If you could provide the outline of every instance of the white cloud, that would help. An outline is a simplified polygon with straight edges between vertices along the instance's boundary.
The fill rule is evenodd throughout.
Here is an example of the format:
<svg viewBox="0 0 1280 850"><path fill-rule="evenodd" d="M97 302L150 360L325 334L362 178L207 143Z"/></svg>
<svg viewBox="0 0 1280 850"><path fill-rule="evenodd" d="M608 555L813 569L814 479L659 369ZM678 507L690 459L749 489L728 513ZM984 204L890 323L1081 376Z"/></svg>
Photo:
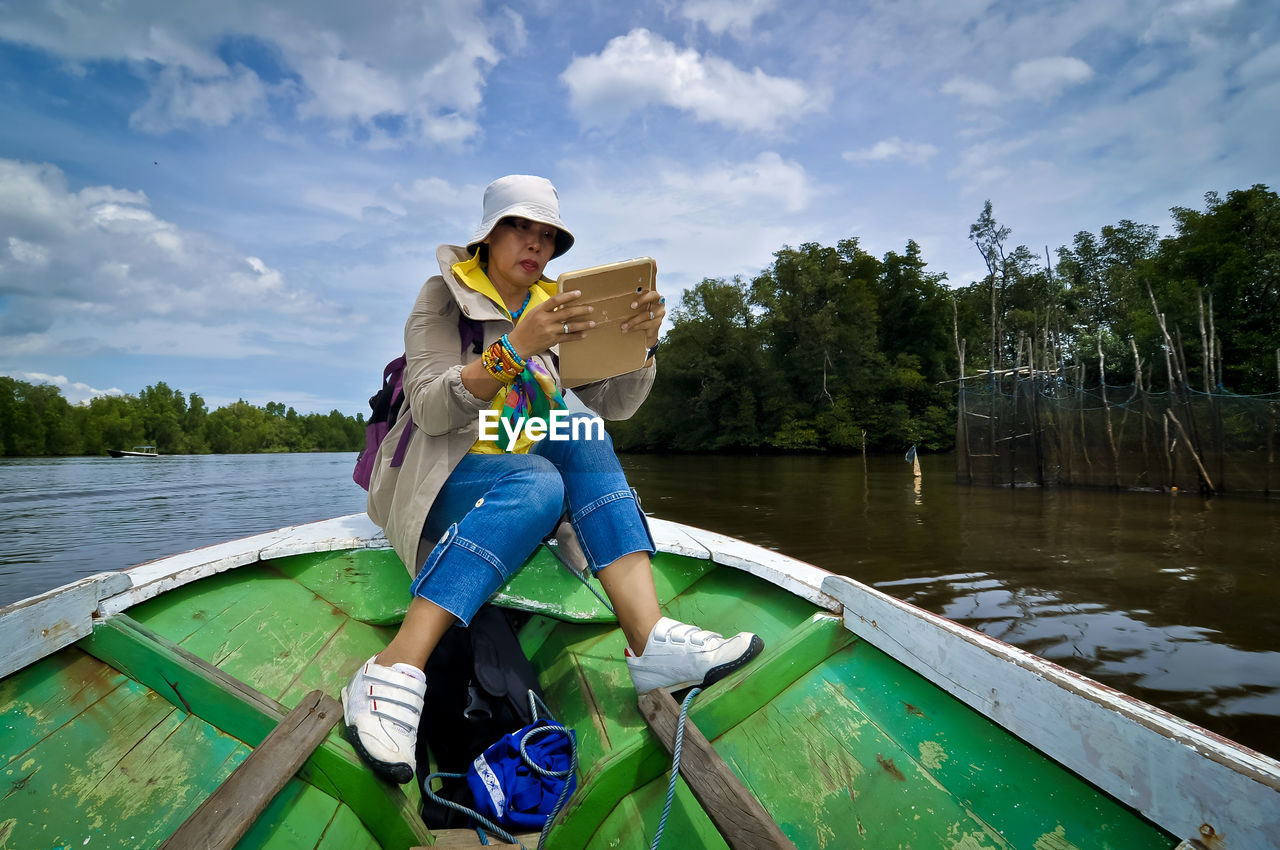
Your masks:
<svg viewBox="0 0 1280 850"><path fill-rule="evenodd" d="M522 18L509 8L496 16L487 16L480 0L435 0L425 3L397 0L379 5L378 13L350 3L296 0L262 3L205 5L196 12L171 0L142 0L127 4L21 4L0 18L0 39L44 49L74 68L97 62L124 63L148 83L149 98L133 115L133 127L155 134L196 124L218 126L262 113L269 97L278 96L294 106L301 117L322 120L340 134L360 127L375 145L397 144L406 139L454 144L475 135L486 75L500 57L491 40L496 32L511 50L520 50L527 41ZM237 37L263 43L273 50L287 77L278 84L267 85L252 68L228 66L218 54L227 39ZM406 129L393 135L374 120L390 115L402 120Z"/></svg>
<svg viewBox="0 0 1280 850"><path fill-rule="evenodd" d="M130 116L130 126L148 133L160 133L201 124L209 126L226 126L239 117L263 113L267 103L268 89L253 71L241 66L230 69L227 74L214 77L195 77L181 67L169 66L154 76L147 102Z"/></svg>
<svg viewBox="0 0 1280 850"><path fill-rule="evenodd" d="M933 144L905 141L895 136L878 142L866 149L844 152L841 157L850 162L885 161L899 159L914 164L923 164L940 152Z"/></svg>
<svg viewBox="0 0 1280 850"><path fill-rule="evenodd" d="M8 240L9 251L13 258L24 265L40 267L46 267L49 261L48 252L44 247L21 239L15 236L10 236Z"/></svg>
<svg viewBox="0 0 1280 850"><path fill-rule="evenodd" d="M1033 144L1036 137L1029 135L1024 137L1006 140L1000 139L985 141L971 146L964 151L957 166L949 172L948 176L971 188L990 190L994 185L1014 175L1014 169L1022 162L1015 160L1013 155Z"/></svg>
<svg viewBox="0 0 1280 850"><path fill-rule="evenodd" d="M993 106L999 103L1002 97L999 91L993 86L961 76L953 76L940 89L941 93L959 97L965 103L977 106Z"/></svg>
<svg viewBox="0 0 1280 850"><path fill-rule="evenodd" d="M973 106L992 107L1017 97L1044 101L1055 98L1068 88L1082 83L1093 77L1093 71L1088 64L1078 58L1066 56L1054 56L1019 62L1009 74L1008 85L1002 89L988 83L961 76L952 76L940 88L941 93L955 96L965 103Z"/></svg>
<svg viewBox="0 0 1280 850"><path fill-rule="evenodd" d="M797 162L785 160L775 152L766 152L749 162L705 168L667 170L660 175L659 182L670 192L678 192L700 200L699 206L729 206L749 208L764 204L789 213L799 212L807 207L819 192L804 168Z"/></svg>
<svg viewBox="0 0 1280 850"><path fill-rule="evenodd" d="M124 391L115 387L104 390L94 388L82 382L74 382L62 375L52 375L35 372L9 371L2 373L10 377L30 383L54 385L58 387L63 397L72 404L83 404L95 397L110 396L124 396Z"/></svg>
<svg viewBox="0 0 1280 850"><path fill-rule="evenodd" d="M1093 72L1089 65L1077 58L1064 56L1057 56L1021 62L1012 70L1011 81L1014 87L1020 94L1034 99L1045 100L1051 99L1061 94L1066 88L1085 82L1093 76Z"/></svg>
<svg viewBox="0 0 1280 850"><path fill-rule="evenodd" d="M658 104L689 112L699 121L716 123L735 130L770 132L824 106L826 99L798 80L768 75L758 67L747 73L723 58L689 49L682 49L646 29L637 29L611 40L598 55L575 57L560 78L569 87L571 104L580 121L587 126L616 126L631 113Z"/></svg>
<svg viewBox="0 0 1280 850"><path fill-rule="evenodd" d="M566 223L573 228L578 241L568 258L556 261L564 268L576 268L632 256L653 256L659 261L660 288L672 303L683 289L706 277L753 276L770 262L772 253L785 244L796 244L814 237L810 216L823 191L802 165L768 151L751 160L740 162L713 162L698 166L682 162L652 160L637 164L630 173L620 174L615 166L598 160L561 164L568 176L560 186Z"/></svg>
<svg viewBox="0 0 1280 850"><path fill-rule="evenodd" d="M755 20L763 14L772 10L777 4L777 0L688 0L680 10L681 14L689 20L703 24L712 34L721 35L727 31L739 38L744 38L748 35Z"/></svg>
<svg viewBox="0 0 1280 850"><path fill-rule="evenodd" d="M288 325L314 326L338 322L337 310L310 294L288 284L281 273L255 257L246 258L200 232L185 229L156 215L145 195L107 186L70 190L62 171L52 166L0 159L0 239L17 262L0 265L0 295L9 298L0 335L29 349L54 328L75 328L106 346L136 351L163 338L178 346L191 339L189 332L176 331L177 326L217 328L244 321L245 332L277 337ZM166 327L155 335L138 335L139 322L160 318Z"/></svg>

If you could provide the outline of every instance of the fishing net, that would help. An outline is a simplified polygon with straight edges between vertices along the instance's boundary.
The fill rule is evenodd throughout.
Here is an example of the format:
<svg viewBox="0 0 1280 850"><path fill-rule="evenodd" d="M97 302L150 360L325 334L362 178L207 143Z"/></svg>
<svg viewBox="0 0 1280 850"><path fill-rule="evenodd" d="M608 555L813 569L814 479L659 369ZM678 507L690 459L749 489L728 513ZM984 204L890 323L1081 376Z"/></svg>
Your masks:
<svg viewBox="0 0 1280 850"><path fill-rule="evenodd" d="M1269 495L1280 489L1280 393L1246 396L1224 392L1206 393L1178 386L1173 391L1153 392L1134 385L1081 387L1051 373L1032 373L1025 369L1018 373L969 379L961 384L958 399L957 440L957 478L962 482L999 486L1068 486L1152 490L1177 489Z"/></svg>

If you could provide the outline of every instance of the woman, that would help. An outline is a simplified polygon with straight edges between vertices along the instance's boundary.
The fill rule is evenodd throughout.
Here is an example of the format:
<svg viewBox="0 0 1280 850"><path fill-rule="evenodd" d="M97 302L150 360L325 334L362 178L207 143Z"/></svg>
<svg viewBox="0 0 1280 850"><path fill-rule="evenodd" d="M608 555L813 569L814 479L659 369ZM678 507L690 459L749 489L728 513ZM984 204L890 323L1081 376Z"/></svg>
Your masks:
<svg viewBox="0 0 1280 850"><path fill-rule="evenodd" d="M479 440L479 414L489 409L525 412L563 408L553 350L561 342L584 338L594 326L591 306L578 304L579 292L560 293L543 274L546 263L568 251L575 239L560 219L557 192L545 178L514 174L495 181L485 190L482 223L465 248L445 245L436 250L441 273L425 282L406 325L404 390L412 416L402 416L381 444L369 488L368 510L414 575L411 605L392 643L358 669L342 694L346 726L354 747L376 772L402 784L413 776L416 734L425 690L424 665L445 631L456 623L468 624L479 607L508 580L566 513L572 526L558 536L576 541L613 604L627 642L626 661L637 691L711 684L761 652L761 639L744 631L731 639L662 617L649 564L654 547L647 525L608 439L584 439L531 441L526 437ZM640 407L657 373L652 353L666 309L656 290L639 296L622 332L645 333L651 352L642 369L574 390L583 402L606 418L625 419ZM480 356L462 345L460 327L478 325L484 330ZM391 461L405 429L414 429L400 466Z"/></svg>

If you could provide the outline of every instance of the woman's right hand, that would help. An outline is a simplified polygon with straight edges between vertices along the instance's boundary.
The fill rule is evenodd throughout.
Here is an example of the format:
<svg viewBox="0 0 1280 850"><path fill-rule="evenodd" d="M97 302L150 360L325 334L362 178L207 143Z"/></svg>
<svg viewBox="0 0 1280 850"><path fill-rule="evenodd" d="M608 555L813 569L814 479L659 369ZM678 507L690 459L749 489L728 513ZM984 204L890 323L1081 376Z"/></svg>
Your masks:
<svg viewBox="0 0 1280 850"><path fill-rule="evenodd" d="M574 290L555 295L528 310L519 323L507 336L511 344L522 358L527 358L547 350L553 345L572 340L582 339L596 323L588 318L594 310L593 306L572 304L582 295L580 291Z"/></svg>

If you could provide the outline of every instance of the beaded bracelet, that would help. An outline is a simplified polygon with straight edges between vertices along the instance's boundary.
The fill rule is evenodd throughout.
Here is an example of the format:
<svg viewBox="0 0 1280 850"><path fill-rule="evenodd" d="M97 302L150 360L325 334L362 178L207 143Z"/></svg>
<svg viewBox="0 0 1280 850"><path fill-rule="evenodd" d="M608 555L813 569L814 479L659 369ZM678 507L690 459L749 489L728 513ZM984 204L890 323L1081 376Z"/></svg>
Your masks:
<svg viewBox="0 0 1280 850"><path fill-rule="evenodd" d="M500 382L506 384L510 383L523 372L527 361L519 356L504 334L501 339L490 345L482 354L481 361L487 373Z"/></svg>
<svg viewBox="0 0 1280 850"><path fill-rule="evenodd" d="M526 359L520 356L516 351L510 341L508 334L502 334L500 341L505 349L511 356L518 368L518 371L523 371L526 365Z"/></svg>
<svg viewBox="0 0 1280 850"><path fill-rule="evenodd" d="M483 351L481 358L482 365L490 376L504 384L509 384L517 377L518 372L508 370L503 360L505 353L500 343L494 343Z"/></svg>

